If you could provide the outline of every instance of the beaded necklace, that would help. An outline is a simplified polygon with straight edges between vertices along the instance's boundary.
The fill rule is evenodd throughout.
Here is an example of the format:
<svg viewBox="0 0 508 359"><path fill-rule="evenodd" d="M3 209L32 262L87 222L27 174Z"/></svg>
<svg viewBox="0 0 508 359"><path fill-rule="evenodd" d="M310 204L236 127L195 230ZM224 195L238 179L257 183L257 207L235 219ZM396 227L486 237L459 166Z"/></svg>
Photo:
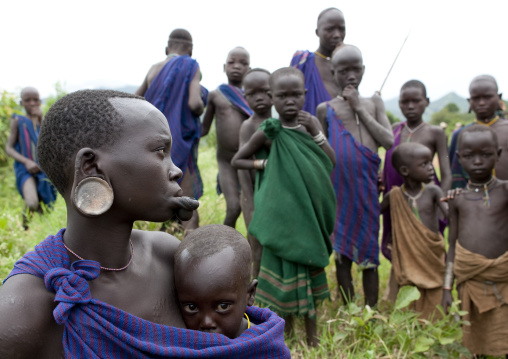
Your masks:
<svg viewBox="0 0 508 359"><path fill-rule="evenodd" d="M100 269L108 271L121 271L126 269L131 263L133 258L134 252L132 241L130 239L131 255L129 261L124 267L120 268L114 268L102 267L101 265ZM63 244L67 251L68 251L80 260L86 260L74 252L68 247L67 247L64 242Z"/></svg>
<svg viewBox="0 0 508 359"><path fill-rule="evenodd" d="M425 125L425 122L422 121L422 123L413 129L409 128L409 127L406 121L405 128L408 130L409 134L407 139L406 142L411 142L412 137L414 133L418 131L419 129Z"/></svg>
<svg viewBox="0 0 508 359"><path fill-rule="evenodd" d="M468 179L467 189L470 191L479 192L479 188L483 187L485 196L483 197L484 201L484 205L488 208L490 208L490 198L488 190L489 185L490 185L495 181L496 177L492 175L491 179L484 183L474 183L469 180ZM477 187L475 188L471 188L471 185Z"/></svg>
<svg viewBox="0 0 508 359"><path fill-rule="evenodd" d="M418 209L416 201L420 198L423 193L425 188L425 184L423 183L422 182L422 186L419 192L416 196L412 196L408 193L404 184L401 186L401 190L405 196L406 195L408 198L408 203L411 209L420 222L421 222L421 220Z"/></svg>
<svg viewBox="0 0 508 359"><path fill-rule="evenodd" d="M331 58L324 55L317 51L314 52L314 53L319 56L323 58L328 61L332 60L331 59Z"/></svg>
<svg viewBox="0 0 508 359"><path fill-rule="evenodd" d="M495 117L487 123L486 123L475 118L475 123L487 126L490 126L497 122L499 120L499 116L497 116Z"/></svg>

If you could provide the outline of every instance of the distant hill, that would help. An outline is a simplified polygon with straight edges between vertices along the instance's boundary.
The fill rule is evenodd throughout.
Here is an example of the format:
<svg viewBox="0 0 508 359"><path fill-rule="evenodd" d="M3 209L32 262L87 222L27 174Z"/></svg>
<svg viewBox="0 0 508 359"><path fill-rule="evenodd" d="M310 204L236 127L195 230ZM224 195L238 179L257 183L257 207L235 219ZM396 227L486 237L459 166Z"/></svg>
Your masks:
<svg viewBox="0 0 508 359"><path fill-rule="evenodd" d="M460 108L460 112L464 113L468 111L469 105L466 99L453 92L451 92L439 99L430 103L425 112L423 116L424 121L429 122L433 113L438 112L450 103L454 103ZM384 101L385 106L386 110L391 112L394 116L399 118L402 122L404 119L403 115L400 110L398 102L399 97Z"/></svg>

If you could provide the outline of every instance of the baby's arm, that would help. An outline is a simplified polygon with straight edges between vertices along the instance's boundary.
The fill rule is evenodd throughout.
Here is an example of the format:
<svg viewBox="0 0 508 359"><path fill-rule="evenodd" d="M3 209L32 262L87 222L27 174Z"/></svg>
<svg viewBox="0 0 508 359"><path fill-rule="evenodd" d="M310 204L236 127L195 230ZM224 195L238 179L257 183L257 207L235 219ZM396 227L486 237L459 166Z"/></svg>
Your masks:
<svg viewBox="0 0 508 359"><path fill-rule="evenodd" d="M231 164L234 168L239 169L259 169L255 167L255 160L252 159L256 152L260 150L264 146L267 141L267 138L262 130L260 130L255 133L247 143L241 147L232 159Z"/></svg>
<svg viewBox="0 0 508 359"><path fill-rule="evenodd" d="M453 286L453 265L455 254L455 250L458 233L458 217L459 219L456 203L457 200L451 200L449 210L449 235L448 239L449 245L448 252L446 258L446 271L449 273L445 273L445 280L449 275L449 283L444 283L443 290L443 294L442 305L446 313L453 300L452 293L451 293ZM445 286L449 285L449 287Z"/></svg>
<svg viewBox="0 0 508 359"><path fill-rule="evenodd" d="M376 118L373 117L361 103L358 92L353 86L347 85L343 92L343 97L347 100L353 111L357 114L359 118L366 127L373 138L386 149L390 149L393 146L394 138L392 129L384 111L384 105L381 99L378 95L373 95L371 99L376 107Z"/></svg>
<svg viewBox="0 0 508 359"><path fill-rule="evenodd" d="M201 89L200 84L201 74L199 66L198 67L195 74L189 86L189 96L188 105L191 111L194 115L199 116L203 113L204 108L204 104L201 98Z"/></svg>
<svg viewBox="0 0 508 359"><path fill-rule="evenodd" d="M26 168L29 173L34 174L42 171L36 162L24 156L15 149L14 147L17 141L19 133L18 132L18 120L15 118L11 120L10 133L6 146L6 153L14 159L19 162L25 165Z"/></svg>
<svg viewBox="0 0 508 359"><path fill-rule="evenodd" d="M323 132L322 126L317 118L313 116L309 113L305 111L300 111L298 115L298 123L304 126L312 137L318 136L319 132ZM335 152L329 144L325 135L324 141L320 146L321 148L331 160L335 167L336 161Z"/></svg>
<svg viewBox="0 0 508 359"><path fill-rule="evenodd" d="M205 114L203 119L202 130L202 136L206 136L209 132L215 115L215 91L212 91L209 96L208 102L206 108Z"/></svg>
<svg viewBox="0 0 508 359"><path fill-rule="evenodd" d="M440 128L435 128L436 150L438 155L441 177L441 187L444 192L448 191L451 187L452 179L449 159L448 158L448 152L446 135L444 131Z"/></svg>
<svg viewBox="0 0 508 359"><path fill-rule="evenodd" d="M316 116L318 119L321 125L324 134L327 139L328 137L328 132L327 111L327 105L326 103L322 103L317 106L316 111Z"/></svg>

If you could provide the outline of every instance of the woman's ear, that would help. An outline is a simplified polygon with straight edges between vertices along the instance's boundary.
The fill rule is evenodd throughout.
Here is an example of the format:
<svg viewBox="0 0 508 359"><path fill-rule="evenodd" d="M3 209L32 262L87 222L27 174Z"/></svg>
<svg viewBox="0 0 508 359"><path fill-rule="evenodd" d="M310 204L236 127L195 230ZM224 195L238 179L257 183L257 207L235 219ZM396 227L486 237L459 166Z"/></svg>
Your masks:
<svg viewBox="0 0 508 359"><path fill-rule="evenodd" d="M100 169L98 164L99 154L95 151L89 148L83 148L77 152L75 160L75 172L71 191L70 198L75 208L84 216L93 217L103 214L110 208L113 202L114 198L113 190L108 178Z"/></svg>

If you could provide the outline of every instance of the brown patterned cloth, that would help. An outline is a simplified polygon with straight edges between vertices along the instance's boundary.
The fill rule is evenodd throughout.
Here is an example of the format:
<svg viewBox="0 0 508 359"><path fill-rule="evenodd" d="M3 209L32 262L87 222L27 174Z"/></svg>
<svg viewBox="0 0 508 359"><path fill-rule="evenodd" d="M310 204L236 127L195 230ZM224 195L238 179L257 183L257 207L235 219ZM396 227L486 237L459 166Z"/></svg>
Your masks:
<svg viewBox="0 0 508 359"><path fill-rule="evenodd" d="M441 303L443 280L445 269L445 250L444 239L440 233L436 233L427 228L415 215L409 206L399 187L394 186L390 192L390 208L392 231L392 272L399 287L409 285L418 287L421 294L420 299L412 303L411 308L422 313L421 318L430 318L437 305ZM393 292L389 297L394 298Z"/></svg>
<svg viewBox="0 0 508 359"><path fill-rule="evenodd" d="M454 273L456 277L462 309L468 312L464 319L469 321L471 326L463 326L463 343L473 354L479 354L499 356L508 354L508 297L508 251L496 259L489 259L479 254L471 252L463 247L457 241L455 253Z"/></svg>

